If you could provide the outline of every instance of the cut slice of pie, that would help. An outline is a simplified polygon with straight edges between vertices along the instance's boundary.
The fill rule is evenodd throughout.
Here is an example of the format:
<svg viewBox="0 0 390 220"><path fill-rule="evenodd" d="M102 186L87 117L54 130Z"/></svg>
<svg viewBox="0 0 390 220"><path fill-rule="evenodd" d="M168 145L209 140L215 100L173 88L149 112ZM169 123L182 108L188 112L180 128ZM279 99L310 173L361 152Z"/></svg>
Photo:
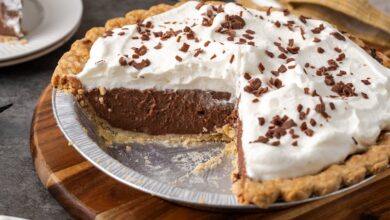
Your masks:
<svg viewBox="0 0 390 220"><path fill-rule="evenodd" d="M341 33L326 22L291 15L288 11L258 11L245 8L234 3L209 3L188 2L174 6L158 5L146 11L142 10L131 11L125 17L108 21L105 28L92 28L83 39L76 41L69 52L62 57L52 79L52 85L56 88L73 94L99 127L100 135L108 141L125 142L135 137L185 141L189 139L201 141L230 140L220 133L222 127L235 129L234 139L238 152L238 167L233 179L233 190L241 203L252 203L262 207L267 207L278 199L289 201L305 199L313 195L324 195L362 180L365 176L385 169L389 161L390 146L384 133L390 124L389 80L390 72L383 64L388 66L389 60L381 54L367 48L357 39Z"/></svg>
<svg viewBox="0 0 390 220"><path fill-rule="evenodd" d="M22 20L23 16L22 9L22 0L0 0L0 37L6 37L11 38L9 37L20 38L24 36L24 34L21 25Z"/></svg>

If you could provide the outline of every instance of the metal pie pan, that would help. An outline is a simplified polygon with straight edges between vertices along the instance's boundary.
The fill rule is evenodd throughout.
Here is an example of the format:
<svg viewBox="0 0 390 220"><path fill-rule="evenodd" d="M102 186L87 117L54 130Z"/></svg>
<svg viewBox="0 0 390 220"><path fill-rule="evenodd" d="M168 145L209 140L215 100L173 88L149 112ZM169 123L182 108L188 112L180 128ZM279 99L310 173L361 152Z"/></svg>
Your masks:
<svg viewBox="0 0 390 220"><path fill-rule="evenodd" d="M228 211L260 211L264 210L252 205L243 205L238 202L231 190L231 182L230 177L232 169L232 158L226 157L215 167L198 174L193 173L194 168L199 164L207 161L220 152L223 147L223 143L204 143L189 147L164 143L150 143L146 144L134 143L127 145L115 145L111 148L104 147L96 133L96 129L75 101L72 95L53 89L52 98L53 111L59 127L64 135L77 151L96 167L113 178L129 186L161 198L183 205L201 209ZM371 176L352 186L343 188L337 191L324 196L318 196L299 201L291 202L278 201L270 206L267 210L277 210L317 200L338 194L359 186L375 177Z"/></svg>

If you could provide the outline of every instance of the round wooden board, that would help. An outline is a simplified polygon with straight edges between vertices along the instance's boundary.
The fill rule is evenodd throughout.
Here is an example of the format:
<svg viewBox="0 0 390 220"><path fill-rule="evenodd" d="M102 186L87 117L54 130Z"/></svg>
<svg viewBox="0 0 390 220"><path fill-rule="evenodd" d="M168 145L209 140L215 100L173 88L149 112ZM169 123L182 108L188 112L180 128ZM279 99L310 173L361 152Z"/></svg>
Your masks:
<svg viewBox="0 0 390 220"><path fill-rule="evenodd" d="M57 126L53 114L51 104L51 87L49 86L44 91L37 104L31 128L31 152L37 174L44 185L58 202L74 217L78 219L200 219L234 219L238 218L255 219L289 219L293 218L306 219L390 219L390 168L370 181L350 191L317 201L278 211L249 213L225 213L196 210L171 203L129 187L111 178L96 168L73 149L68 143Z"/></svg>

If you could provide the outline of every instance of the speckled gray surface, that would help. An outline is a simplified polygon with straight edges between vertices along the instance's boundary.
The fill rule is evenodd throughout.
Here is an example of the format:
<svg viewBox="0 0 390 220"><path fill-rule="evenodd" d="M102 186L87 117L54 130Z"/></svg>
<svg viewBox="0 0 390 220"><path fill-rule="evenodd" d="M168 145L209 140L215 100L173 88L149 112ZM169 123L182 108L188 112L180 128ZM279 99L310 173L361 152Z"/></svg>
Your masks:
<svg viewBox="0 0 390 220"><path fill-rule="evenodd" d="M157 3L162 2L173 3L176 1L141 0L84 0L84 12L81 25L75 36L66 44L52 53L33 61L18 65L4 68L0 68L0 106L10 103L15 104L11 108L0 114L0 215L7 215L32 219L71 219L64 209L53 199L40 182L36 175L30 154L29 145L29 137L30 125L35 104L42 90L48 85L52 72L55 67L58 60L64 52L68 50L72 41L83 36L88 29L94 26L102 26L107 19L124 15L127 11L138 8L147 8Z"/></svg>

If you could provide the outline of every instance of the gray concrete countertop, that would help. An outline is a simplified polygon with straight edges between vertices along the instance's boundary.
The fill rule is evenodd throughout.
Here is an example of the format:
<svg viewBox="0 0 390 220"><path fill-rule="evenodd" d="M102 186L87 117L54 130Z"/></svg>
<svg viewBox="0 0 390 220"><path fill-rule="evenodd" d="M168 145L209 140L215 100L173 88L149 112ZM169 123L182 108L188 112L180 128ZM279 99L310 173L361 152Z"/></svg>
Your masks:
<svg viewBox="0 0 390 220"><path fill-rule="evenodd" d="M84 12L80 28L71 40L63 46L51 53L33 61L5 68L0 68L0 106L10 103L14 104L11 108L0 114L0 215L6 215L20 217L30 219L71 219L64 209L53 199L43 186L37 176L31 159L29 147L29 134L33 111L37 100L41 92L49 83L51 75L61 55L70 48L71 42L82 37L87 30L95 26L103 26L105 21L111 18L122 16L128 11L140 8L147 8L160 2L164 2L173 4L175 0L83 0L84 6Z"/></svg>

